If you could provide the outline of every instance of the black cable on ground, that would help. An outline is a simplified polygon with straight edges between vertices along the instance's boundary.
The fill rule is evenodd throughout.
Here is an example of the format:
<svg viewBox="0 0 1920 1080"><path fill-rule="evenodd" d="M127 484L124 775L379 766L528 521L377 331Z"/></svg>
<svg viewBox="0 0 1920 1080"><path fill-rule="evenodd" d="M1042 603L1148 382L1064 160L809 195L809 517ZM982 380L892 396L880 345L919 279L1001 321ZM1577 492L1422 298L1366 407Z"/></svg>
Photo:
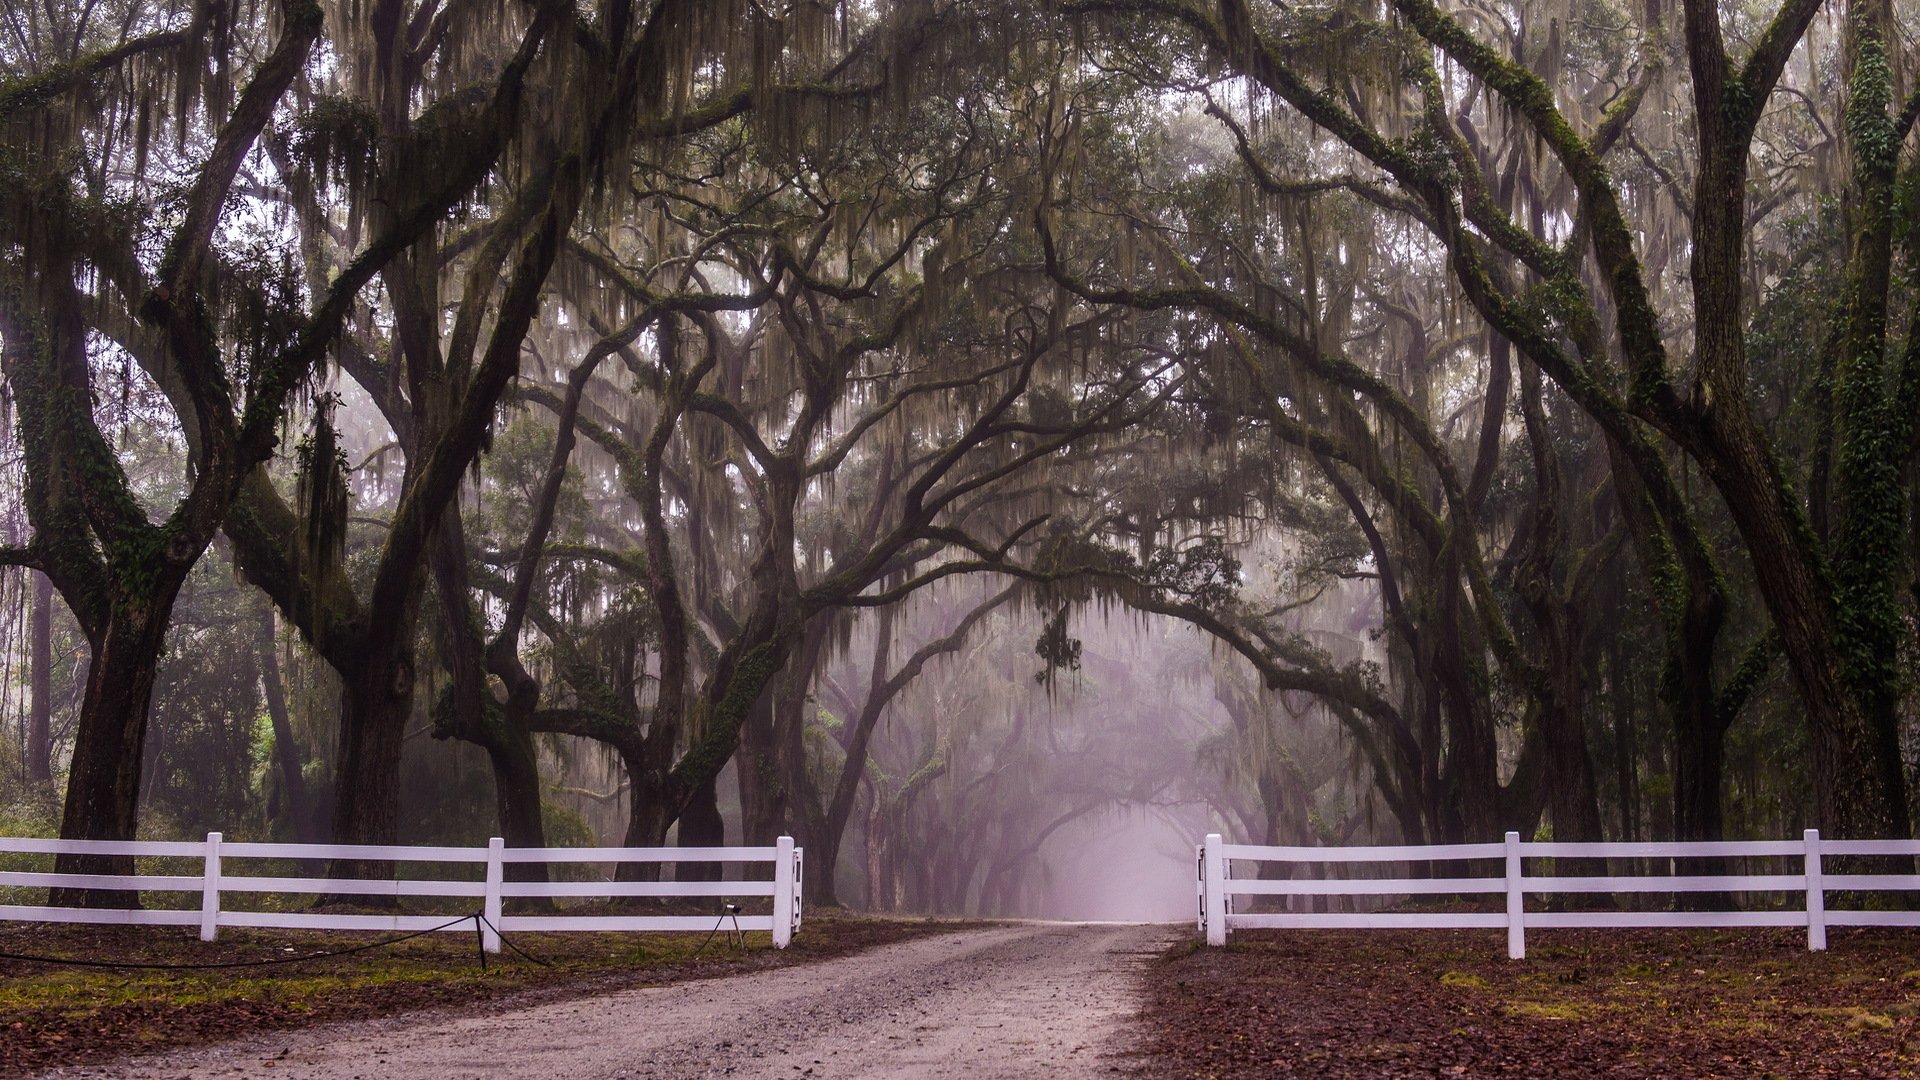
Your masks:
<svg viewBox="0 0 1920 1080"><path fill-rule="evenodd" d="M724 911L716 921L716 924L689 959L697 959L722 927L728 918L732 918L734 926L729 940L734 941L737 934L736 949L744 944L744 932L740 930L738 919L739 909L737 905L727 904Z"/></svg>
<svg viewBox="0 0 1920 1080"><path fill-rule="evenodd" d="M540 966L550 968L554 966L551 962L534 956L519 946L509 938L482 913L476 913L475 918L492 930L503 943L521 957Z"/></svg>
<svg viewBox="0 0 1920 1080"><path fill-rule="evenodd" d="M280 957L254 961L192 963L117 962L53 957L0 951L0 959L83 967L158 970L199 970L256 967L296 963L348 955L393 945L453 927L470 920L482 921L484 916L477 912L453 919L443 924L402 935L345 949L316 953L295 957Z"/></svg>

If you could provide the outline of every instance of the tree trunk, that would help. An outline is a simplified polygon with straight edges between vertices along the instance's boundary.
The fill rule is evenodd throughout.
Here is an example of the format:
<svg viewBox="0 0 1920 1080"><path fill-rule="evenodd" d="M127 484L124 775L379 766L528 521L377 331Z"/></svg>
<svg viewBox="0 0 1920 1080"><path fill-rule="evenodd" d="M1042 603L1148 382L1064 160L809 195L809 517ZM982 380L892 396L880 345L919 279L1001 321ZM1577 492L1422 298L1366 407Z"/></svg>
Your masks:
<svg viewBox="0 0 1920 1080"><path fill-rule="evenodd" d="M342 693L332 833L337 844L392 844L398 841L401 757L407 723L411 717L415 685L411 625L413 620L409 611L406 632L398 635L396 648L366 651L360 664L340 669ZM336 859L331 868L331 876L340 878L393 877L393 863Z"/></svg>
<svg viewBox="0 0 1920 1080"><path fill-rule="evenodd" d="M164 574L147 600L143 618L116 607L94 647L76 737L61 828L62 839L136 840L140 782L149 708L157 668L174 599L185 575ZM61 888L50 891L49 903L55 906L139 907L137 891ZM132 857L60 855L55 860L56 873L132 874Z"/></svg>
<svg viewBox="0 0 1920 1080"><path fill-rule="evenodd" d="M277 652L275 618L271 607L262 607L261 618L260 663L262 687L269 714L274 740L273 759L279 776L282 804L282 819L290 824L290 831L294 842L310 843L318 840L318 825L306 784L300 750L291 725Z"/></svg>
<svg viewBox="0 0 1920 1080"><path fill-rule="evenodd" d="M659 773L647 768L644 763L627 762L629 774L632 778L629 788L629 820L623 843L625 847L646 848L664 846L666 833L673 823L673 815L657 785L650 780ZM616 881L658 881L661 876L661 864L657 862L623 862L616 867Z"/></svg>
<svg viewBox="0 0 1920 1080"><path fill-rule="evenodd" d="M1593 761L1586 735L1585 715L1587 700L1585 674L1577 644L1578 635L1572 606L1545 597L1534 606L1541 616L1541 631L1547 642L1548 671L1537 714L1547 752L1548 803L1556 842L1596 842L1604 839ZM1574 872L1604 873L1605 863L1573 863Z"/></svg>
<svg viewBox="0 0 1920 1080"><path fill-rule="evenodd" d="M1583 710L1576 705L1569 707L1556 701L1550 711L1542 711L1549 753L1550 807L1555 841L1596 842L1604 839L1591 756L1585 738ZM1594 866L1596 873L1604 867Z"/></svg>
<svg viewBox="0 0 1920 1080"><path fill-rule="evenodd" d="M1669 660L1671 684L1674 750L1674 838L1683 841L1715 841L1723 839L1724 728L1715 714L1709 657L1682 643Z"/></svg>
<svg viewBox="0 0 1920 1080"><path fill-rule="evenodd" d="M1447 743L1441 784L1449 795L1440 825L1449 844L1495 840L1502 831L1499 812L1498 752L1491 713L1483 692L1487 685L1484 668L1474 660L1481 640L1458 580L1458 566L1448 566L1436 590L1440 597L1437 667L1447 723Z"/></svg>
<svg viewBox="0 0 1920 1080"><path fill-rule="evenodd" d="M813 816L808 811L813 794L809 789L810 779L807 766L805 737L810 692L825 639L826 620L815 620L809 623L805 639L786 666L777 683L778 693L773 695L774 761L780 796L781 830L791 834L801 847L810 847L814 842Z"/></svg>
<svg viewBox="0 0 1920 1080"><path fill-rule="evenodd" d="M31 573L34 585L29 631L30 643L30 702L24 751L26 779L33 787L50 786L52 781L51 698L51 620L54 591L52 580L45 573Z"/></svg>
<svg viewBox="0 0 1920 1080"><path fill-rule="evenodd" d="M894 906L890 901L895 894L884 834L884 819L880 794L876 788L869 803L865 829L866 895L867 911L882 912L894 910Z"/></svg>
<svg viewBox="0 0 1920 1080"><path fill-rule="evenodd" d="M817 831L808 846L809 857L805 860L802 886L804 898L811 907L837 907L842 906L837 894L837 867L843 839L845 822L841 821L839 830L829 825Z"/></svg>
<svg viewBox="0 0 1920 1080"><path fill-rule="evenodd" d="M1609 689L1615 740L1616 771L1620 817L1620 839L1626 842L1639 840L1638 812L1637 750L1634 741L1634 723L1619 636L1615 634L1608 647Z"/></svg>
<svg viewBox="0 0 1920 1080"><path fill-rule="evenodd" d="M711 777L696 787L688 804L678 817L678 847L717 847L725 844L725 823L718 806L717 777ZM702 862L684 862L677 864L675 879L681 881L722 881L724 867L721 862Z"/></svg>
<svg viewBox="0 0 1920 1080"><path fill-rule="evenodd" d="M470 606L465 532L457 504L446 508L433 541L433 566L442 617L442 657L451 677L444 706L436 705L435 738L455 737L479 746L487 753L495 786L497 827L507 847L541 848L546 846L538 758L528 723L538 703L539 685L529 677L509 683L504 702L495 699L487 679L487 667L477 618ZM545 863L509 863L505 869L508 881L548 881Z"/></svg>
<svg viewBox="0 0 1920 1080"><path fill-rule="evenodd" d="M1797 534L1788 513L1777 506L1770 461L1755 439L1744 439L1720 461L1704 461L1751 550L1766 554L1755 560L1756 582L1778 632L1793 680L1807 714L1811 734L1817 826L1837 839L1903 838L1909 834L1903 776L1890 717L1874 714L1849 683L1836 648L1828 597L1812 562L1798 554Z"/></svg>
<svg viewBox="0 0 1920 1080"><path fill-rule="evenodd" d="M753 703L740 729L739 766L738 772L742 815L742 839L748 845L768 845L780 833L785 814L787 799L782 789L777 759L774 694L764 691Z"/></svg>
<svg viewBox="0 0 1920 1080"><path fill-rule="evenodd" d="M513 848L542 848L547 846L537 753L532 736L524 722L515 722L514 710L508 709L484 743L492 769L495 784L497 821L506 846ZM547 865L543 863L508 863L505 868L506 881L547 881Z"/></svg>

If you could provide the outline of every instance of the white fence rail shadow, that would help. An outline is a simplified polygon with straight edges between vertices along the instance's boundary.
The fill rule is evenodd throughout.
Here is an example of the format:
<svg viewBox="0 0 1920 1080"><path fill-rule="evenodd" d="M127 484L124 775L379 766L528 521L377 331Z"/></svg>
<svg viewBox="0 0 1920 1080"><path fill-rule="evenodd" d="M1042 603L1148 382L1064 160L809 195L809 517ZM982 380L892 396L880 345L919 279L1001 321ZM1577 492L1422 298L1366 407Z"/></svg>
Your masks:
<svg viewBox="0 0 1920 1080"><path fill-rule="evenodd" d="M1806 927L1809 950L1825 950L1828 926L1920 927L1920 911L1827 909L1826 893L1896 893L1920 891L1920 874L1825 874L1823 857L1900 857L1910 862L1920 851L1920 840L1860 841L1822 840L1817 830L1807 830L1801 840L1778 841L1582 843L1522 842L1517 832L1508 832L1503 843L1339 848L1261 846L1225 843L1219 834L1209 834L1197 849L1199 926L1209 945L1224 945L1231 930L1265 928L1506 928L1510 958L1524 959L1528 928L1670 927ZM1768 893L1804 894L1803 907L1765 910L1529 912L1527 895L1659 893ZM1524 861L1529 858L1655 860L1717 858L1764 858L1798 860L1798 873L1693 875L1653 874L1622 876L1527 876ZM1237 912L1235 896L1407 898L1411 896L1504 896L1504 911ZM1495 863L1502 864L1498 877L1245 878L1233 875L1234 862L1321 866L1391 863Z"/></svg>
<svg viewBox="0 0 1920 1080"><path fill-rule="evenodd" d="M227 842L216 831L203 842L95 841L0 837L0 854L125 856L198 860L199 874L93 874L0 870L0 887L69 888L200 895L200 908L80 908L0 903L0 921L177 926L199 926L201 940L214 941L221 927L408 932L441 929L468 932L472 918L448 924L448 914L360 914L271 910L232 910L222 905L223 895L260 894L470 899L484 920L481 927L484 949L498 953L502 932L587 931L706 931L716 927L716 915L572 914L504 914L504 901L519 898L619 899L641 897L770 898L770 914L719 915L727 929L771 932L774 946L784 949L800 926L803 851L784 835L773 847L641 848L604 847L507 848L499 837L484 847L339 845ZM527 882L505 880L507 864L581 865L646 862L771 864L770 879L713 881L642 881L574 880ZM478 880L296 877L234 874L227 863L234 860L285 860L455 864L483 868Z"/></svg>

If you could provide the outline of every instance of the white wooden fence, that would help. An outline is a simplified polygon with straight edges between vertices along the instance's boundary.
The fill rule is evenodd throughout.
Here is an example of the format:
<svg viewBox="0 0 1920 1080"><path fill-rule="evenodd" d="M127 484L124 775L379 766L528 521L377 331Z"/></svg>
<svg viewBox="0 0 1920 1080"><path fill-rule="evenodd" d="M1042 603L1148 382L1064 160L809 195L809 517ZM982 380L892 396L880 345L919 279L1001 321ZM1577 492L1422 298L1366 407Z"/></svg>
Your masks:
<svg viewBox="0 0 1920 1080"><path fill-rule="evenodd" d="M1268 928L1506 928L1510 958L1525 958L1527 929L1631 927L1806 927L1809 950L1825 950L1828 926L1920 927L1920 911L1828 910L1825 894L1920 891L1920 874L1826 874L1821 866L1824 857L1870 856L1903 858L1908 868L1920 850L1920 841L1823 841L1817 830L1807 830L1801 840L1714 842L1590 843L1522 842L1518 833L1508 832L1503 843L1384 847L1272 847L1225 843L1219 834L1209 834L1197 850L1200 927L1209 945L1224 945L1230 930ZM1525 903L1528 894L1711 893L1766 893L1804 894L1804 906L1773 910L1528 912ZM1765 874L1589 876L1526 876L1524 859L1610 859L1764 858L1798 860L1798 872ZM1235 896L1326 897L1387 897L1476 895L1504 895L1505 911L1481 912L1384 911L1240 913L1233 910ZM1493 862L1504 862L1500 876L1441 878L1411 876L1259 879L1233 876L1234 862L1326 865Z"/></svg>
<svg viewBox="0 0 1920 1080"><path fill-rule="evenodd" d="M503 901L516 898L601 898L660 897L771 898L771 914L723 915L725 929L771 932L774 946L784 949L800 925L803 851L784 835L771 847L655 848L585 847L553 848L507 848L499 837L484 847L326 845L226 842L217 831L201 842L93 841L0 837L0 854L125 856L198 860L200 874L75 874L0 870L0 887L76 888L200 894L199 909L104 909L0 904L0 921L20 921L199 927L201 940L214 941L220 927L407 932L433 929L470 930L469 919L447 927L448 914L338 914L307 911L229 910L221 899L234 894L351 895L390 898L467 898L476 902L485 950L499 952L501 932L586 931L707 931L716 927L716 915L503 914ZM523 882L505 880L505 865L640 863L771 863L768 880L620 882L606 880ZM228 861L261 859L456 864L485 867L480 880L341 879L233 874Z"/></svg>

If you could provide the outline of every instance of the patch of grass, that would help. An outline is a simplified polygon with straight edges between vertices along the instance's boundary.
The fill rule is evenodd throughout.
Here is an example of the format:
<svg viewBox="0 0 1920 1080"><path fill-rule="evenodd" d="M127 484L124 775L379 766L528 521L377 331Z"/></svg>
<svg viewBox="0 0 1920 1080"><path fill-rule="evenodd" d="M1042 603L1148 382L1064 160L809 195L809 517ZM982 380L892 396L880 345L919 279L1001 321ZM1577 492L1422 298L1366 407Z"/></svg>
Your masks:
<svg viewBox="0 0 1920 1080"><path fill-rule="evenodd" d="M1890 1031L1897 1025L1893 1017L1884 1012L1856 1006L1846 1006L1835 1008L1818 1008L1809 1010L1812 1014L1840 1021L1848 1030L1858 1032Z"/></svg>
<svg viewBox="0 0 1920 1080"><path fill-rule="evenodd" d="M1508 1013L1513 1016L1556 1021L1578 1020L1587 1017L1591 1010L1574 1004L1537 1001L1518 1001L1507 1006Z"/></svg>
<svg viewBox="0 0 1920 1080"><path fill-rule="evenodd" d="M1487 980L1477 975L1451 970L1444 973L1440 978L1441 985L1481 990L1486 989L1488 985Z"/></svg>

